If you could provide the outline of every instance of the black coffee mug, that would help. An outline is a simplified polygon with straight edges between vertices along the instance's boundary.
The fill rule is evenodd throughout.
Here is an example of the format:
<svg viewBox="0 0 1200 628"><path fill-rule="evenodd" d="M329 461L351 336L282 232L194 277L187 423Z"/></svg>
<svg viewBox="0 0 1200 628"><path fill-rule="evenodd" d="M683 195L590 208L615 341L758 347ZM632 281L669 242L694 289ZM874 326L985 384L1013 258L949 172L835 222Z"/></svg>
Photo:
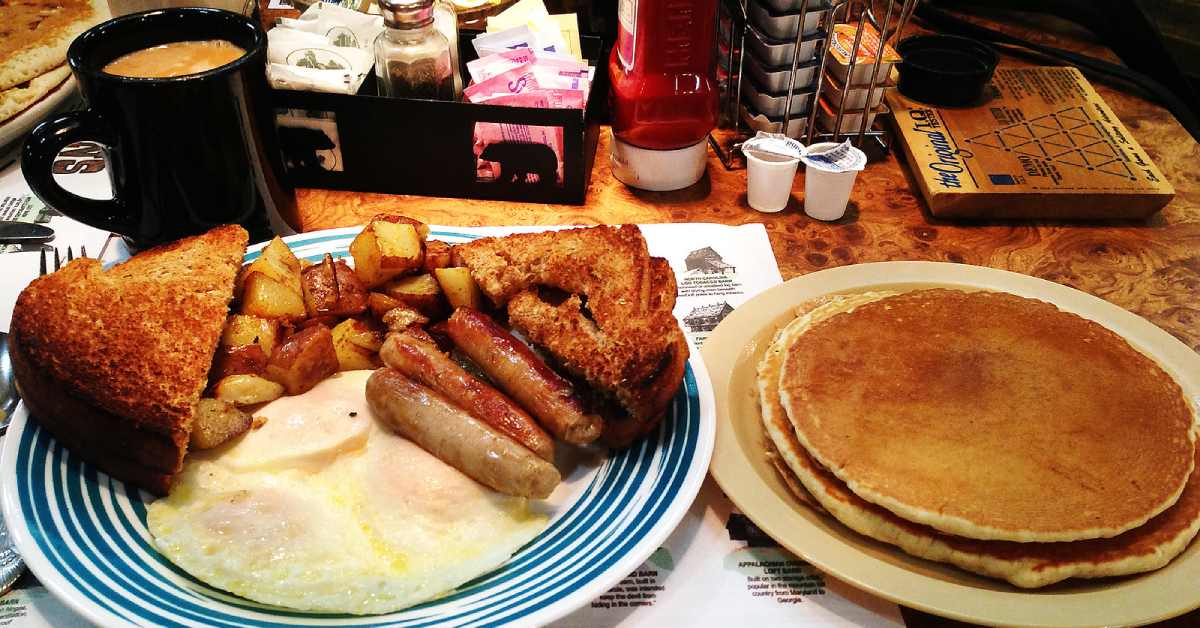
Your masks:
<svg viewBox="0 0 1200 628"><path fill-rule="evenodd" d="M175 8L128 15L102 23L83 33L70 46L67 58L87 108L48 119L33 130L22 152L22 170L32 190L44 203L81 222L125 236L135 247L145 247L203 232L218 224L241 223L251 234L252 241L290 230L286 221L294 217L294 196L284 181L265 69L267 34L253 21L236 13L210 8ZM226 40L247 51L240 59L203 73L169 78L133 78L104 73L101 68L125 54L172 41ZM51 168L60 149L86 139L106 146L113 188L112 200L92 200L68 192L55 182Z"/></svg>

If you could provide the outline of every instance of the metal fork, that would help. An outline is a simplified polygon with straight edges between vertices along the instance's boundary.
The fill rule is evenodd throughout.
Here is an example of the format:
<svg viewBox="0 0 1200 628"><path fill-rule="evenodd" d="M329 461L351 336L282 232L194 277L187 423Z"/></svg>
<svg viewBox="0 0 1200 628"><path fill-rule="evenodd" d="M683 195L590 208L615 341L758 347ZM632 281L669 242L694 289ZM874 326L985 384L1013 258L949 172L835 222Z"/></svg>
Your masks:
<svg viewBox="0 0 1200 628"><path fill-rule="evenodd" d="M17 394L7 342L7 334L0 333L0 397L0 434L4 434L7 428L19 398ZM6 523L0 520L0 596L8 591L25 570L24 561L15 549L8 532ZM48 262L46 248L42 248L40 256L40 275L48 275ZM54 251L53 264L55 272L61 268L63 261L57 248L49 247ZM66 261L70 262L75 258L73 247L67 247ZM80 257L87 257L86 247L80 246Z"/></svg>
<svg viewBox="0 0 1200 628"><path fill-rule="evenodd" d="M62 262L58 248L52 247L43 247L40 252L40 275L46 275L48 272L47 253L47 249L53 250L54 255L53 260L53 270L57 271L61 268ZM73 247L67 246L66 261L69 262L74 259ZM81 245L80 250L80 258L87 258L86 246Z"/></svg>

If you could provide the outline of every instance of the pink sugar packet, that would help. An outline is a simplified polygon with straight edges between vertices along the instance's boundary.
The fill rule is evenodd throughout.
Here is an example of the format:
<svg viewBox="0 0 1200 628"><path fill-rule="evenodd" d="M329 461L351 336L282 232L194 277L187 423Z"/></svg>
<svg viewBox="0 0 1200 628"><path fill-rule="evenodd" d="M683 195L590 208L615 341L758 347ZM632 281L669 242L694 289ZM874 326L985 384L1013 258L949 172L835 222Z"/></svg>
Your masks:
<svg viewBox="0 0 1200 628"><path fill-rule="evenodd" d="M534 50L526 48L511 50L482 57L467 63L467 69L472 81L479 83L514 68L533 62L534 56Z"/></svg>
<svg viewBox="0 0 1200 628"><path fill-rule="evenodd" d="M486 56L467 63L467 69L473 81L482 82L496 75L531 62L543 74L588 78L588 65L569 57L526 49L516 49Z"/></svg>
<svg viewBox="0 0 1200 628"><path fill-rule="evenodd" d="M503 95L517 94L541 87L533 71L533 65L528 63L511 69L485 80L471 85L464 89L464 97L471 102L481 102L488 98Z"/></svg>
<svg viewBox="0 0 1200 628"><path fill-rule="evenodd" d="M586 102L584 92L576 90L546 89L536 89L517 94L501 95L486 99L482 103L495 105L561 109L565 108L584 109Z"/></svg>

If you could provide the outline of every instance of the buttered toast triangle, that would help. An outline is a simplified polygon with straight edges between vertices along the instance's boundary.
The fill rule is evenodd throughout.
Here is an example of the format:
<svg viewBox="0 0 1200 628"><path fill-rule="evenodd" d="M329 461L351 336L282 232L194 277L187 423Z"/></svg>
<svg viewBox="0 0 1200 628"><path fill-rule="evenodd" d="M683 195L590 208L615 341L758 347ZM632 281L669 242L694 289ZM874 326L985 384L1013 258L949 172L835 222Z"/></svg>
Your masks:
<svg viewBox="0 0 1200 628"><path fill-rule="evenodd" d="M632 224L619 227L606 226L480 239L454 248L456 259L469 268L480 288L498 306L507 308L510 323L547 352L570 373L586 381L595 390L616 401L632 421L611 421L605 439L614 444L624 444L656 426L681 383L689 351L682 332L672 313L676 292L675 278L667 261L650 256L640 230Z"/></svg>
<svg viewBox="0 0 1200 628"><path fill-rule="evenodd" d="M10 343L18 385L33 418L77 455L110 474L158 494L165 493L186 452L195 407L207 383L207 376L233 294L234 279L247 245L248 234L239 226L222 226L198 236L151 249L105 271L97 259L77 259L58 271L35 280L20 294L13 312Z"/></svg>

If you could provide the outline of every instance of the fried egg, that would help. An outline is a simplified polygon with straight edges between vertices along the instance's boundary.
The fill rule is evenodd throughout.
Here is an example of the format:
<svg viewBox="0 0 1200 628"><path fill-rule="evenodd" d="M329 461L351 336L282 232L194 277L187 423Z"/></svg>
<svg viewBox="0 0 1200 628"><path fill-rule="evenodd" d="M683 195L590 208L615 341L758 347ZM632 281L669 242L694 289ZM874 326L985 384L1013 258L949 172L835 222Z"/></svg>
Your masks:
<svg viewBox="0 0 1200 628"><path fill-rule="evenodd" d="M374 420L363 393L370 371L352 371L333 376L306 393L273 401L255 413L267 422L227 446L190 455L171 493L148 506L148 527L158 550L181 569L207 584L255 601L307 611L364 614L389 612L434 599L495 568L544 529L548 517L531 509L526 499L502 495L487 489Z"/></svg>

